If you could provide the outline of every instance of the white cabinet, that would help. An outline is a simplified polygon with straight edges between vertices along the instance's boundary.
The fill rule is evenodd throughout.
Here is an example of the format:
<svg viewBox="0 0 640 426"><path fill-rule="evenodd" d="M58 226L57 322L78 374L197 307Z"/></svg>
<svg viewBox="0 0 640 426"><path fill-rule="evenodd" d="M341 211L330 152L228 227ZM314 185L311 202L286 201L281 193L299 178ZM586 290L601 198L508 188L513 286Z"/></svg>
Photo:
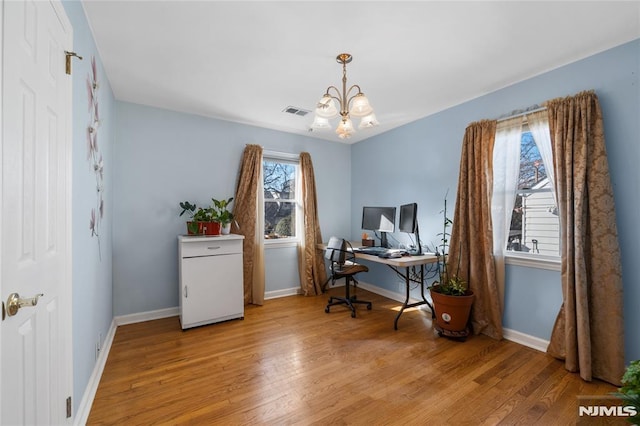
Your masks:
<svg viewBox="0 0 640 426"><path fill-rule="evenodd" d="M194 236L178 236L179 247L180 313L180 320L183 329L232 319L244 317L243 261L242 248L244 236L231 234L212 237Z"/></svg>

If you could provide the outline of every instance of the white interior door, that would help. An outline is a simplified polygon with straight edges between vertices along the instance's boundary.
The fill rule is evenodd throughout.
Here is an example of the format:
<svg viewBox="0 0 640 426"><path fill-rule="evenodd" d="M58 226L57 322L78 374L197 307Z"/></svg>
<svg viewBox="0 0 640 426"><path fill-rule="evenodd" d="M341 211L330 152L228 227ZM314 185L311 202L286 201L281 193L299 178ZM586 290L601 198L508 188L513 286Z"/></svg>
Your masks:
<svg viewBox="0 0 640 426"><path fill-rule="evenodd" d="M0 325L0 425L32 424L62 424L71 422L67 414L67 399L72 392L71 333L71 179L71 77L65 73L65 51L72 48L72 29L60 1L21 1L2 0L2 123L1 226L0 296L7 313ZM8 298L15 293L27 299L43 293L35 306L22 307L10 317Z"/></svg>

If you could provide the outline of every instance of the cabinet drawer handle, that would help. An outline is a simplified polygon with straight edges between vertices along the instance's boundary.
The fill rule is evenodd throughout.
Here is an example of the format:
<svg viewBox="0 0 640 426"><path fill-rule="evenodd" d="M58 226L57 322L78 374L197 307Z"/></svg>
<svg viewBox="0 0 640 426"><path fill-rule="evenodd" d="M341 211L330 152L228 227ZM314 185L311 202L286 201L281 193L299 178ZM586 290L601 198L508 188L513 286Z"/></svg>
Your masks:
<svg viewBox="0 0 640 426"><path fill-rule="evenodd" d="M218 246L208 246L207 249L210 250L214 250L219 249L222 247Z"/></svg>
<svg viewBox="0 0 640 426"><path fill-rule="evenodd" d="M188 298L188 292L186 284L183 291L183 293L185 298Z"/></svg>

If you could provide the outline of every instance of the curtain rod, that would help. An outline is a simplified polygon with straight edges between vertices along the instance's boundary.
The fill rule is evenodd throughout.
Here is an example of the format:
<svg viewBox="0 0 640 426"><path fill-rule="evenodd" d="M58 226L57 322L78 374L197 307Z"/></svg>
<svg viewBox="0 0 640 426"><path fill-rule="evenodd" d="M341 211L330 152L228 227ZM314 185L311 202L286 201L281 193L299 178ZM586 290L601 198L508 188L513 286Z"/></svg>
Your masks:
<svg viewBox="0 0 640 426"><path fill-rule="evenodd" d="M529 107L523 110L515 110L508 114L508 115L497 118L496 121L499 122L518 117L523 116L527 114L539 111L545 110L548 108L545 106L541 106L536 104Z"/></svg>

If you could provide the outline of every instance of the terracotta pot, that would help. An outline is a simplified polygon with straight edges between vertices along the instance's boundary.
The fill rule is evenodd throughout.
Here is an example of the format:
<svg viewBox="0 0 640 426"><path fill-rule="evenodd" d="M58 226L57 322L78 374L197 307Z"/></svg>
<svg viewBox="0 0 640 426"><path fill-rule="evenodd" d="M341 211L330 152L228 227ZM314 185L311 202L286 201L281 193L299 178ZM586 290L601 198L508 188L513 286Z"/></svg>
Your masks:
<svg viewBox="0 0 640 426"><path fill-rule="evenodd" d="M221 227L219 222L202 222L202 230L205 236L206 235L220 235Z"/></svg>
<svg viewBox="0 0 640 426"><path fill-rule="evenodd" d="M187 222L187 227L188 235L220 235L221 227L219 222L195 222L198 226L197 228L197 232L193 232L193 226L189 224L195 223L193 222Z"/></svg>
<svg viewBox="0 0 640 426"><path fill-rule="evenodd" d="M186 221L187 229L187 234L190 235L195 235L200 234L202 233L202 229L201 222ZM192 224L197 224L197 230L194 230L195 226Z"/></svg>
<svg viewBox="0 0 640 426"><path fill-rule="evenodd" d="M437 292L437 285L430 290L434 308L436 321L436 325L445 330L452 331L462 331L466 330L469 319L471 308L475 297L472 291L468 290L466 295L460 296L454 296L442 294Z"/></svg>

